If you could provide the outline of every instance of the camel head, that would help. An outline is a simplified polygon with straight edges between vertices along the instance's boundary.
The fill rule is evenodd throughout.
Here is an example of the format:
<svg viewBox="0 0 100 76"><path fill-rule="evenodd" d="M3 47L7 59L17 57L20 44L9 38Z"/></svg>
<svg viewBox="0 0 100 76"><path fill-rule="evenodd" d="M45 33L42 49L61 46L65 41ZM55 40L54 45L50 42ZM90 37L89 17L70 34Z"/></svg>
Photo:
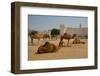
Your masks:
<svg viewBox="0 0 100 76"><path fill-rule="evenodd" d="M73 34L72 38L75 38L77 35L78 34Z"/></svg>
<svg viewBox="0 0 100 76"><path fill-rule="evenodd" d="M46 42L45 43L43 46L44 47L50 44L48 41Z"/></svg>

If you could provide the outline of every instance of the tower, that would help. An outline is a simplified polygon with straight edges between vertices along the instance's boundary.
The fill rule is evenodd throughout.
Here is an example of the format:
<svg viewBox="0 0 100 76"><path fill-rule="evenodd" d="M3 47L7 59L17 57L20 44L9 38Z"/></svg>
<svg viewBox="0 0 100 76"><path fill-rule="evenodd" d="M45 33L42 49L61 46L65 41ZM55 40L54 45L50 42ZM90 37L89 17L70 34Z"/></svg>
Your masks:
<svg viewBox="0 0 100 76"><path fill-rule="evenodd" d="M82 28L82 26L80 22L79 29L80 30L79 35L82 36L83 35Z"/></svg>
<svg viewBox="0 0 100 76"><path fill-rule="evenodd" d="M80 28L81 30L82 26L80 23Z"/></svg>

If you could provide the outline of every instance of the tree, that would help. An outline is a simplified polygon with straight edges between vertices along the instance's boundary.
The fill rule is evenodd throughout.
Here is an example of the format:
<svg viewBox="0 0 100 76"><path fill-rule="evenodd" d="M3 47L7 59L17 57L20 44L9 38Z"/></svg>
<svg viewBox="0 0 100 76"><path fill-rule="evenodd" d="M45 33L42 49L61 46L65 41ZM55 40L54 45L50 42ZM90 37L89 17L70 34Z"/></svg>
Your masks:
<svg viewBox="0 0 100 76"><path fill-rule="evenodd" d="M58 29L53 28L51 31L51 35L54 37L60 34L60 30Z"/></svg>

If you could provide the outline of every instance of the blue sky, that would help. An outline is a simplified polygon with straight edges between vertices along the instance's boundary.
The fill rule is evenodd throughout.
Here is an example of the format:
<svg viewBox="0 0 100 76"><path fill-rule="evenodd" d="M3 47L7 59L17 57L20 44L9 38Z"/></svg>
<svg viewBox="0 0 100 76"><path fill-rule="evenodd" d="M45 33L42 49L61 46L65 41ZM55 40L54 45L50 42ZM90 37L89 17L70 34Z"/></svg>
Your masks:
<svg viewBox="0 0 100 76"><path fill-rule="evenodd" d="M48 30L54 28L59 28L59 25L62 24L63 24L67 27L75 27L73 28L77 27L76 28L80 26L81 23L82 27L87 27L88 25L88 18L86 17L82 17L68 16L55 16L41 15L29 15L28 18L28 26L29 30L35 30L39 31Z"/></svg>

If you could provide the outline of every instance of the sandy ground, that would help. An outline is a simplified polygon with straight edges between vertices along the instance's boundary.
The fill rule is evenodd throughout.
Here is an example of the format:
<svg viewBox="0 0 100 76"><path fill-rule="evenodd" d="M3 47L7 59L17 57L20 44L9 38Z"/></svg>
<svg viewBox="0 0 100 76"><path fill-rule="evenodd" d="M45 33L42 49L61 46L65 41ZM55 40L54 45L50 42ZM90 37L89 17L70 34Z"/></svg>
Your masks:
<svg viewBox="0 0 100 76"><path fill-rule="evenodd" d="M70 59L83 58L87 58L88 56L88 50L87 46L88 48L87 41L86 39L82 39L80 40L86 42L86 44L71 44L73 40L70 41L70 43L71 47L67 47L66 44L67 46L67 40L64 40L65 44L64 43L65 46L60 48L57 52L51 53L37 54L36 53L39 46L45 43L46 39L44 42L44 40L40 40L39 44L38 41L39 40L34 40L34 45L31 45L30 41L29 39L28 52L28 60L45 60L60 59ZM56 40L47 40L52 43L54 43L57 47L60 40L58 39Z"/></svg>

